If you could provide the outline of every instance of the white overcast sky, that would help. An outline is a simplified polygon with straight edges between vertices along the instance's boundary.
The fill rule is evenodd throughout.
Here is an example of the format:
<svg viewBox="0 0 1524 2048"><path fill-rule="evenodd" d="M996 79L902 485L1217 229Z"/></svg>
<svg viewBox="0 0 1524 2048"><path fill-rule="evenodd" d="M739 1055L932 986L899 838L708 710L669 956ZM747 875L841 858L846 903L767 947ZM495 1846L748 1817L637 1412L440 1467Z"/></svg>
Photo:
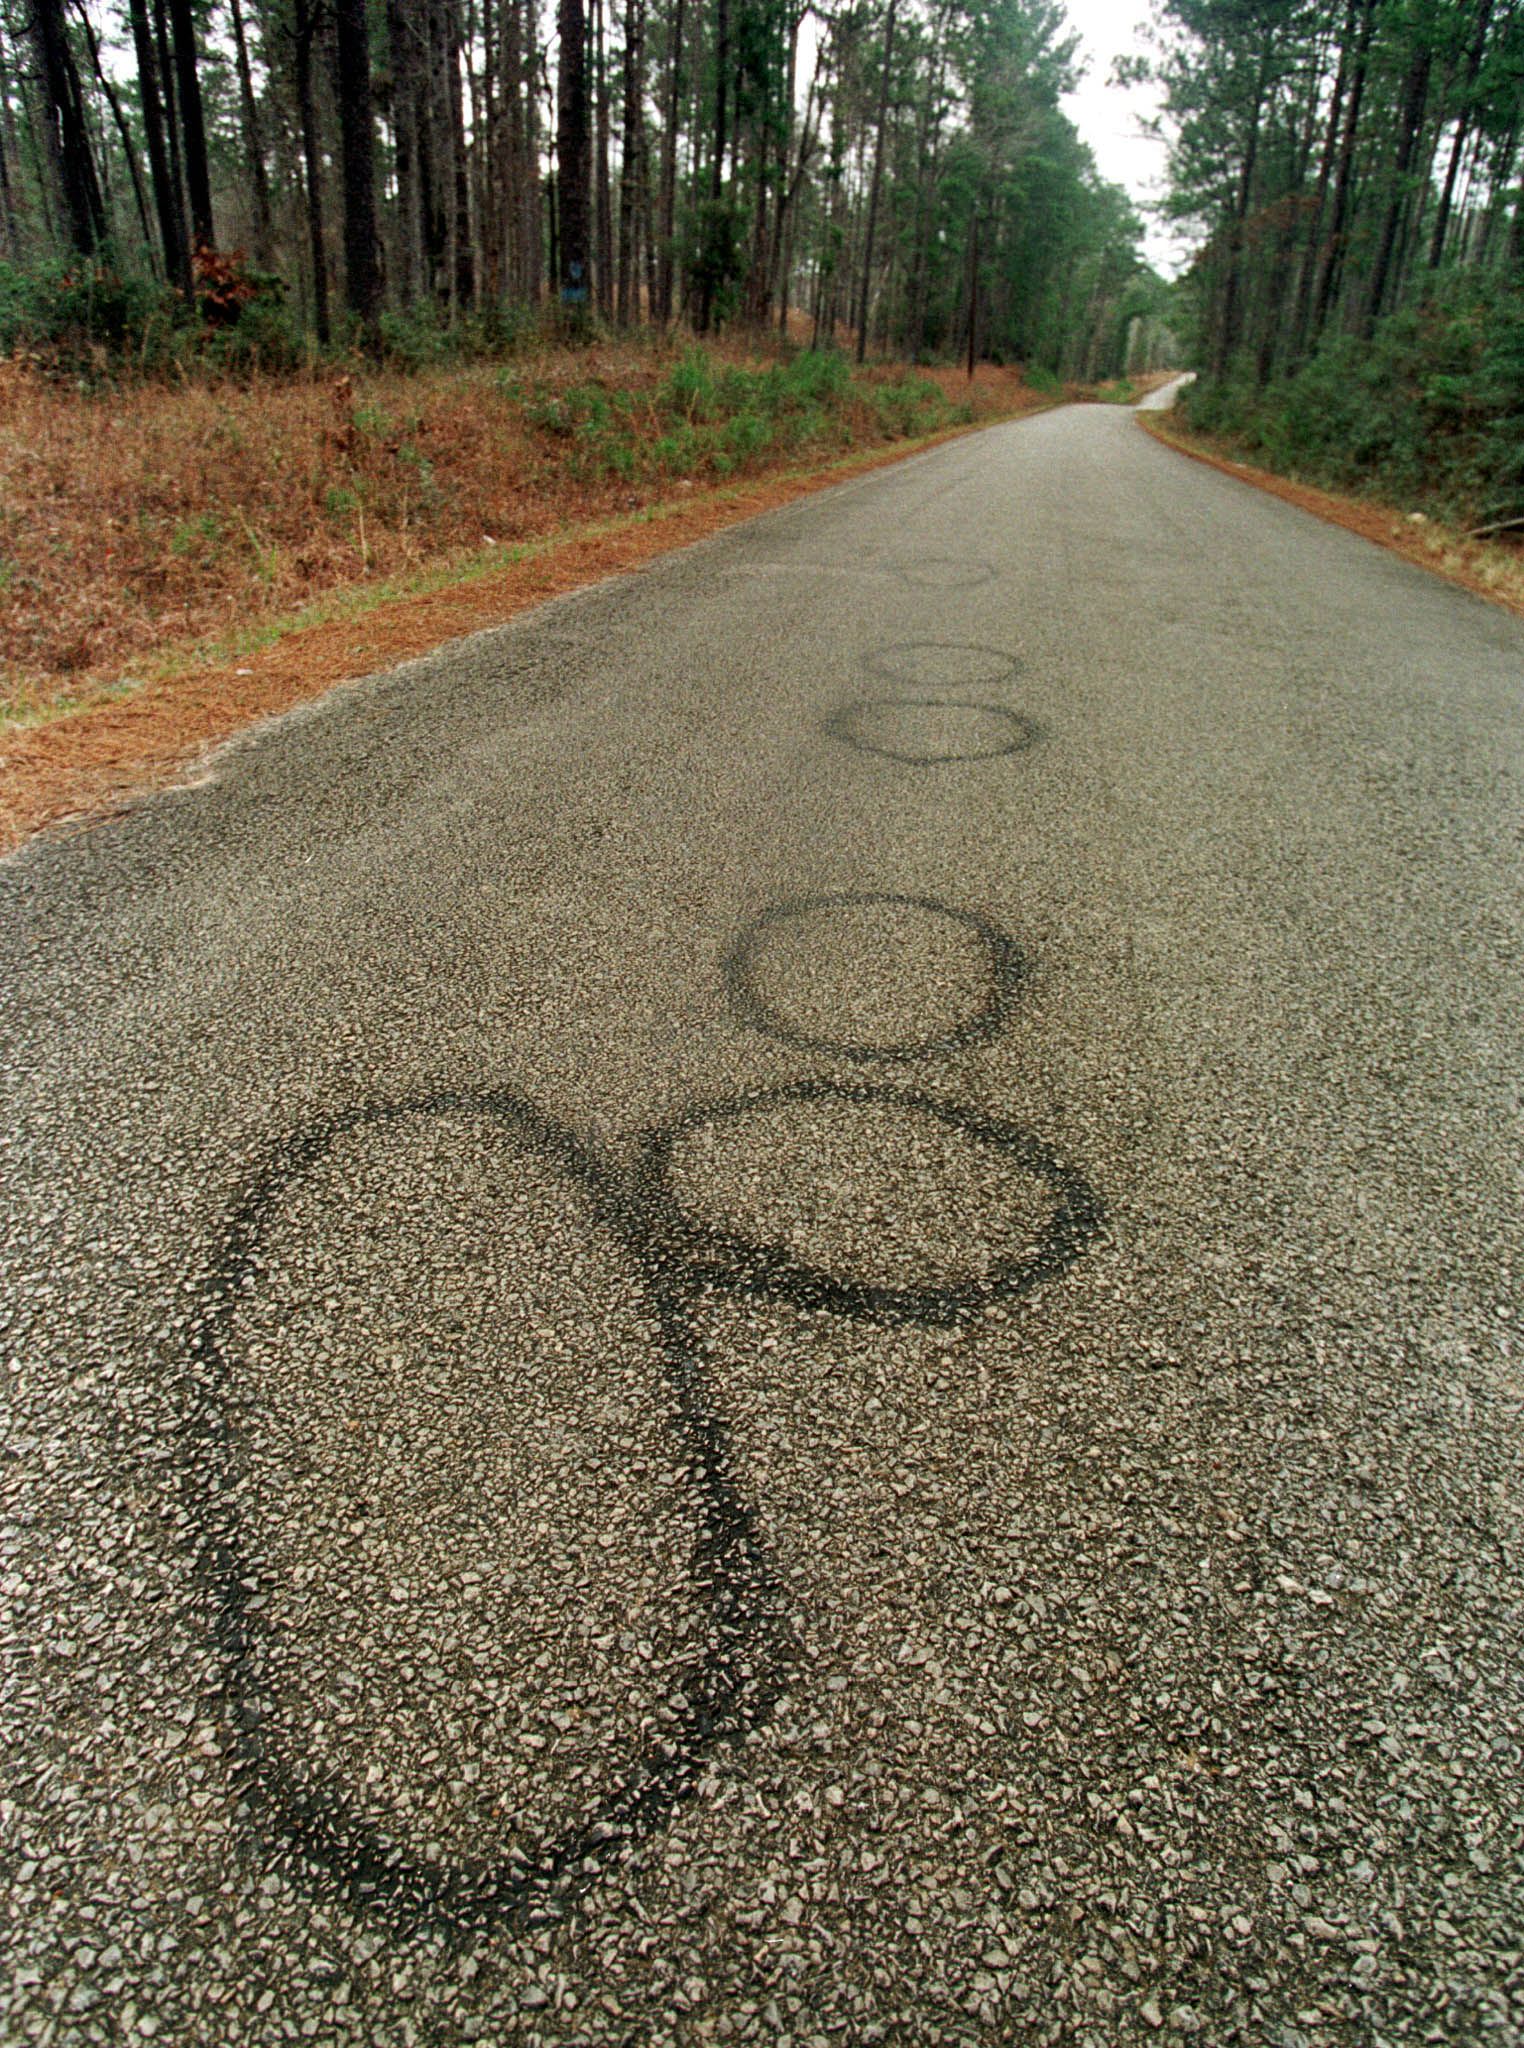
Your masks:
<svg viewBox="0 0 1524 2048"><path fill-rule="evenodd" d="M1071 26L1080 35L1087 71L1078 90L1064 99L1064 109L1095 156L1102 177L1126 189L1142 211L1147 230L1145 249L1150 261L1167 276L1175 274L1189 251L1172 230L1152 217L1146 208L1162 195L1166 151L1162 142L1142 135L1141 122L1158 112L1158 94L1148 87L1120 90L1107 84L1116 55L1143 49L1140 26L1148 16L1148 0L1065 0Z"/></svg>

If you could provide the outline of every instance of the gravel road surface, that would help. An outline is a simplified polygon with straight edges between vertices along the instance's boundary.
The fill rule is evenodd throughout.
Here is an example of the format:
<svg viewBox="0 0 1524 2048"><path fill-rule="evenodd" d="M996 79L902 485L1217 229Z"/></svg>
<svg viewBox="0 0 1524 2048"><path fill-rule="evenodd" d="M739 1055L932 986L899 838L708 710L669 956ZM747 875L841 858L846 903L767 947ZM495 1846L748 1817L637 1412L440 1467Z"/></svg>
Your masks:
<svg viewBox="0 0 1524 2048"><path fill-rule="evenodd" d="M1119 410L1074 408L963 438L337 694L223 751L197 783L0 867L4 1698L0 1801L9 1961L0 2039L24 2044L841 2043L1514 2043L1524 2039L1524 1626L1520 1582L1524 625L1352 536L1155 445Z"/></svg>

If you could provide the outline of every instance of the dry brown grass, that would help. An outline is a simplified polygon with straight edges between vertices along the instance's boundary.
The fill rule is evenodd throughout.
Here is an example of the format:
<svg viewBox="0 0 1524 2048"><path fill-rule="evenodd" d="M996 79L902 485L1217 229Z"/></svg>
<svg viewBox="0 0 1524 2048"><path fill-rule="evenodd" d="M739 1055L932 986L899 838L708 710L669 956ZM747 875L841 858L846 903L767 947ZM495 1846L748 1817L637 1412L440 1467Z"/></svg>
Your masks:
<svg viewBox="0 0 1524 2048"><path fill-rule="evenodd" d="M56 601L64 603L65 550L86 569L72 588L73 619L49 622L41 589L11 611L42 647L54 628L94 656L69 676L39 668L29 687L36 715L0 722L0 853L53 822L100 815L178 773L204 749L252 722L461 634L493 625L550 596L621 570L924 443L871 447L822 467L763 465L763 473L715 487L569 488L554 448L483 446L472 434L480 375L456 372L433 379L376 377L336 398L331 385L174 394L157 391L90 406L32 386L11 387L14 408L0 425L0 465L36 435L43 453L28 471L35 497L31 553ZM483 498L434 524L368 518L364 547L316 521L313 499L332 471L294 463L293 443L309 465L330 464L357 405L382 405L399 393L409 397L451 476L478 481ZM136 550L145 589L134 591L115 540L87 549L91 519L121 518L158 460L157 492L183 521L200 505L241 507L254 531L284 549L278 580L255 574L235 552L174 557L178 610L167 611L162 551ZM970 400L977 422L1039 409L1049 402L1026 388L1015 371L982 370ZM138 649L150 679L125 694L112 689L103 649ZM536 378L587 381L586 353L535 368ZM219 469L209 451L228 444L230 424L243 446ZM64 450L99 449L93 470L70 464ZM947 372L949 396L970 397L966 379ZM611 365L628 389L628 356Z"/></svg>
<svg viewBox="0 0 1524 2048"><path fill-rule="evenodd" d="M147 386L87 398L0 363L0 716L34 716L97 697L173 647L288 615L317 597L360 583L393 580L502 542L522 541L672 496L683 479L637 482L568 472L567 449L525 411L524 384L555 391L599 381L637 394L652 391L672 368L674 348L629 345L542 355L509 380L494 366L180 389ZM973 384L950 377L949 393L988 418L1037 402L1012 371L983 371ZM886 439L868 406L852 401L821 455ZM761 474L784 466L763 456L740 473Z"/></svg>

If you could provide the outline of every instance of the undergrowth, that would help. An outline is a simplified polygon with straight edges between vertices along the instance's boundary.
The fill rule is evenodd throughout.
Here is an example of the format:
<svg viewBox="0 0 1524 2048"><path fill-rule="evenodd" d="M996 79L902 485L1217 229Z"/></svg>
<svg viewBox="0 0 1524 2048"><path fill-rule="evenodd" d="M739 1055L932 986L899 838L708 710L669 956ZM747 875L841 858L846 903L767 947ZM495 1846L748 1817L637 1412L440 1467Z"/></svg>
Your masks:
<svg viewBox="0 0 1524 2048"><path fill-rule="evenodd" d="M678 349L635 343L540 353L520 367L493 363L198 381L184 386L147 382L83 392L14 358L0 367L0 716L30 715L138 673L156 649L281 617L347 584L402 575L670 497L687 486L834 456L1021 410L1035 401L1017 372L983 369L971 385L960 373L853 369L840 355L813 352L770 361L716 348Z"/></svg>
<svg viewBox="0 0 1524 2048"><path fill-rule="evenodd" d="M1261 386L1244 366L1225 379L1197 381L1181 397L1182 413L1191 427L1227 442L1252 460L1284 475L1337 490L1368 493L1469 527L1524 519L1524 293L1467 278L1382 322L1371 339L1334 335L1304 365Z"/></svg>

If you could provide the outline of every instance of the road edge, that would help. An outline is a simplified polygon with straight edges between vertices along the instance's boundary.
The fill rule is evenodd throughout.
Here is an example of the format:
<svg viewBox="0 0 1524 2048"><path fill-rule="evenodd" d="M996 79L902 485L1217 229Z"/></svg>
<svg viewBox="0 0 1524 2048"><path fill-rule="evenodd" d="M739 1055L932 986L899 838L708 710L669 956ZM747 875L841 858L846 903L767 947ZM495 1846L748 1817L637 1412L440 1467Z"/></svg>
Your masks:
<svg viewBox="0 0 1524 2048"><path fill-rule="evenodd" d="M1416 518L1380 501L1356 499L1296 481L1223 454L1195 438L1165 410L1133 411L1136 424L1157 442L1194 461L1276 497L1325 522L1342 528L1519 617L1524 618L1524 590L1518 595L1496 586L1475 564L1512 559L1503 551L1469 539L1458 531L1423 515ZM1436 550L1461 551L1461 560L1437 559Z"/></svg>
<svg viewBox="0 0 1524 2048"><path fill-rule="evenodd" d="M337 689L508 622L550 599L635 570L745 521L967 436L1033 418L1070 401L1061 393L1009 413L846 455L816 467L782 470L660 501L634 511L420 572L404 585L353 586L252 637L229 635L170 656L129 696L103 697L50 719L0 732L0 860L8 859L45 833L89 828L194 775L213 750Z"/></svg>

